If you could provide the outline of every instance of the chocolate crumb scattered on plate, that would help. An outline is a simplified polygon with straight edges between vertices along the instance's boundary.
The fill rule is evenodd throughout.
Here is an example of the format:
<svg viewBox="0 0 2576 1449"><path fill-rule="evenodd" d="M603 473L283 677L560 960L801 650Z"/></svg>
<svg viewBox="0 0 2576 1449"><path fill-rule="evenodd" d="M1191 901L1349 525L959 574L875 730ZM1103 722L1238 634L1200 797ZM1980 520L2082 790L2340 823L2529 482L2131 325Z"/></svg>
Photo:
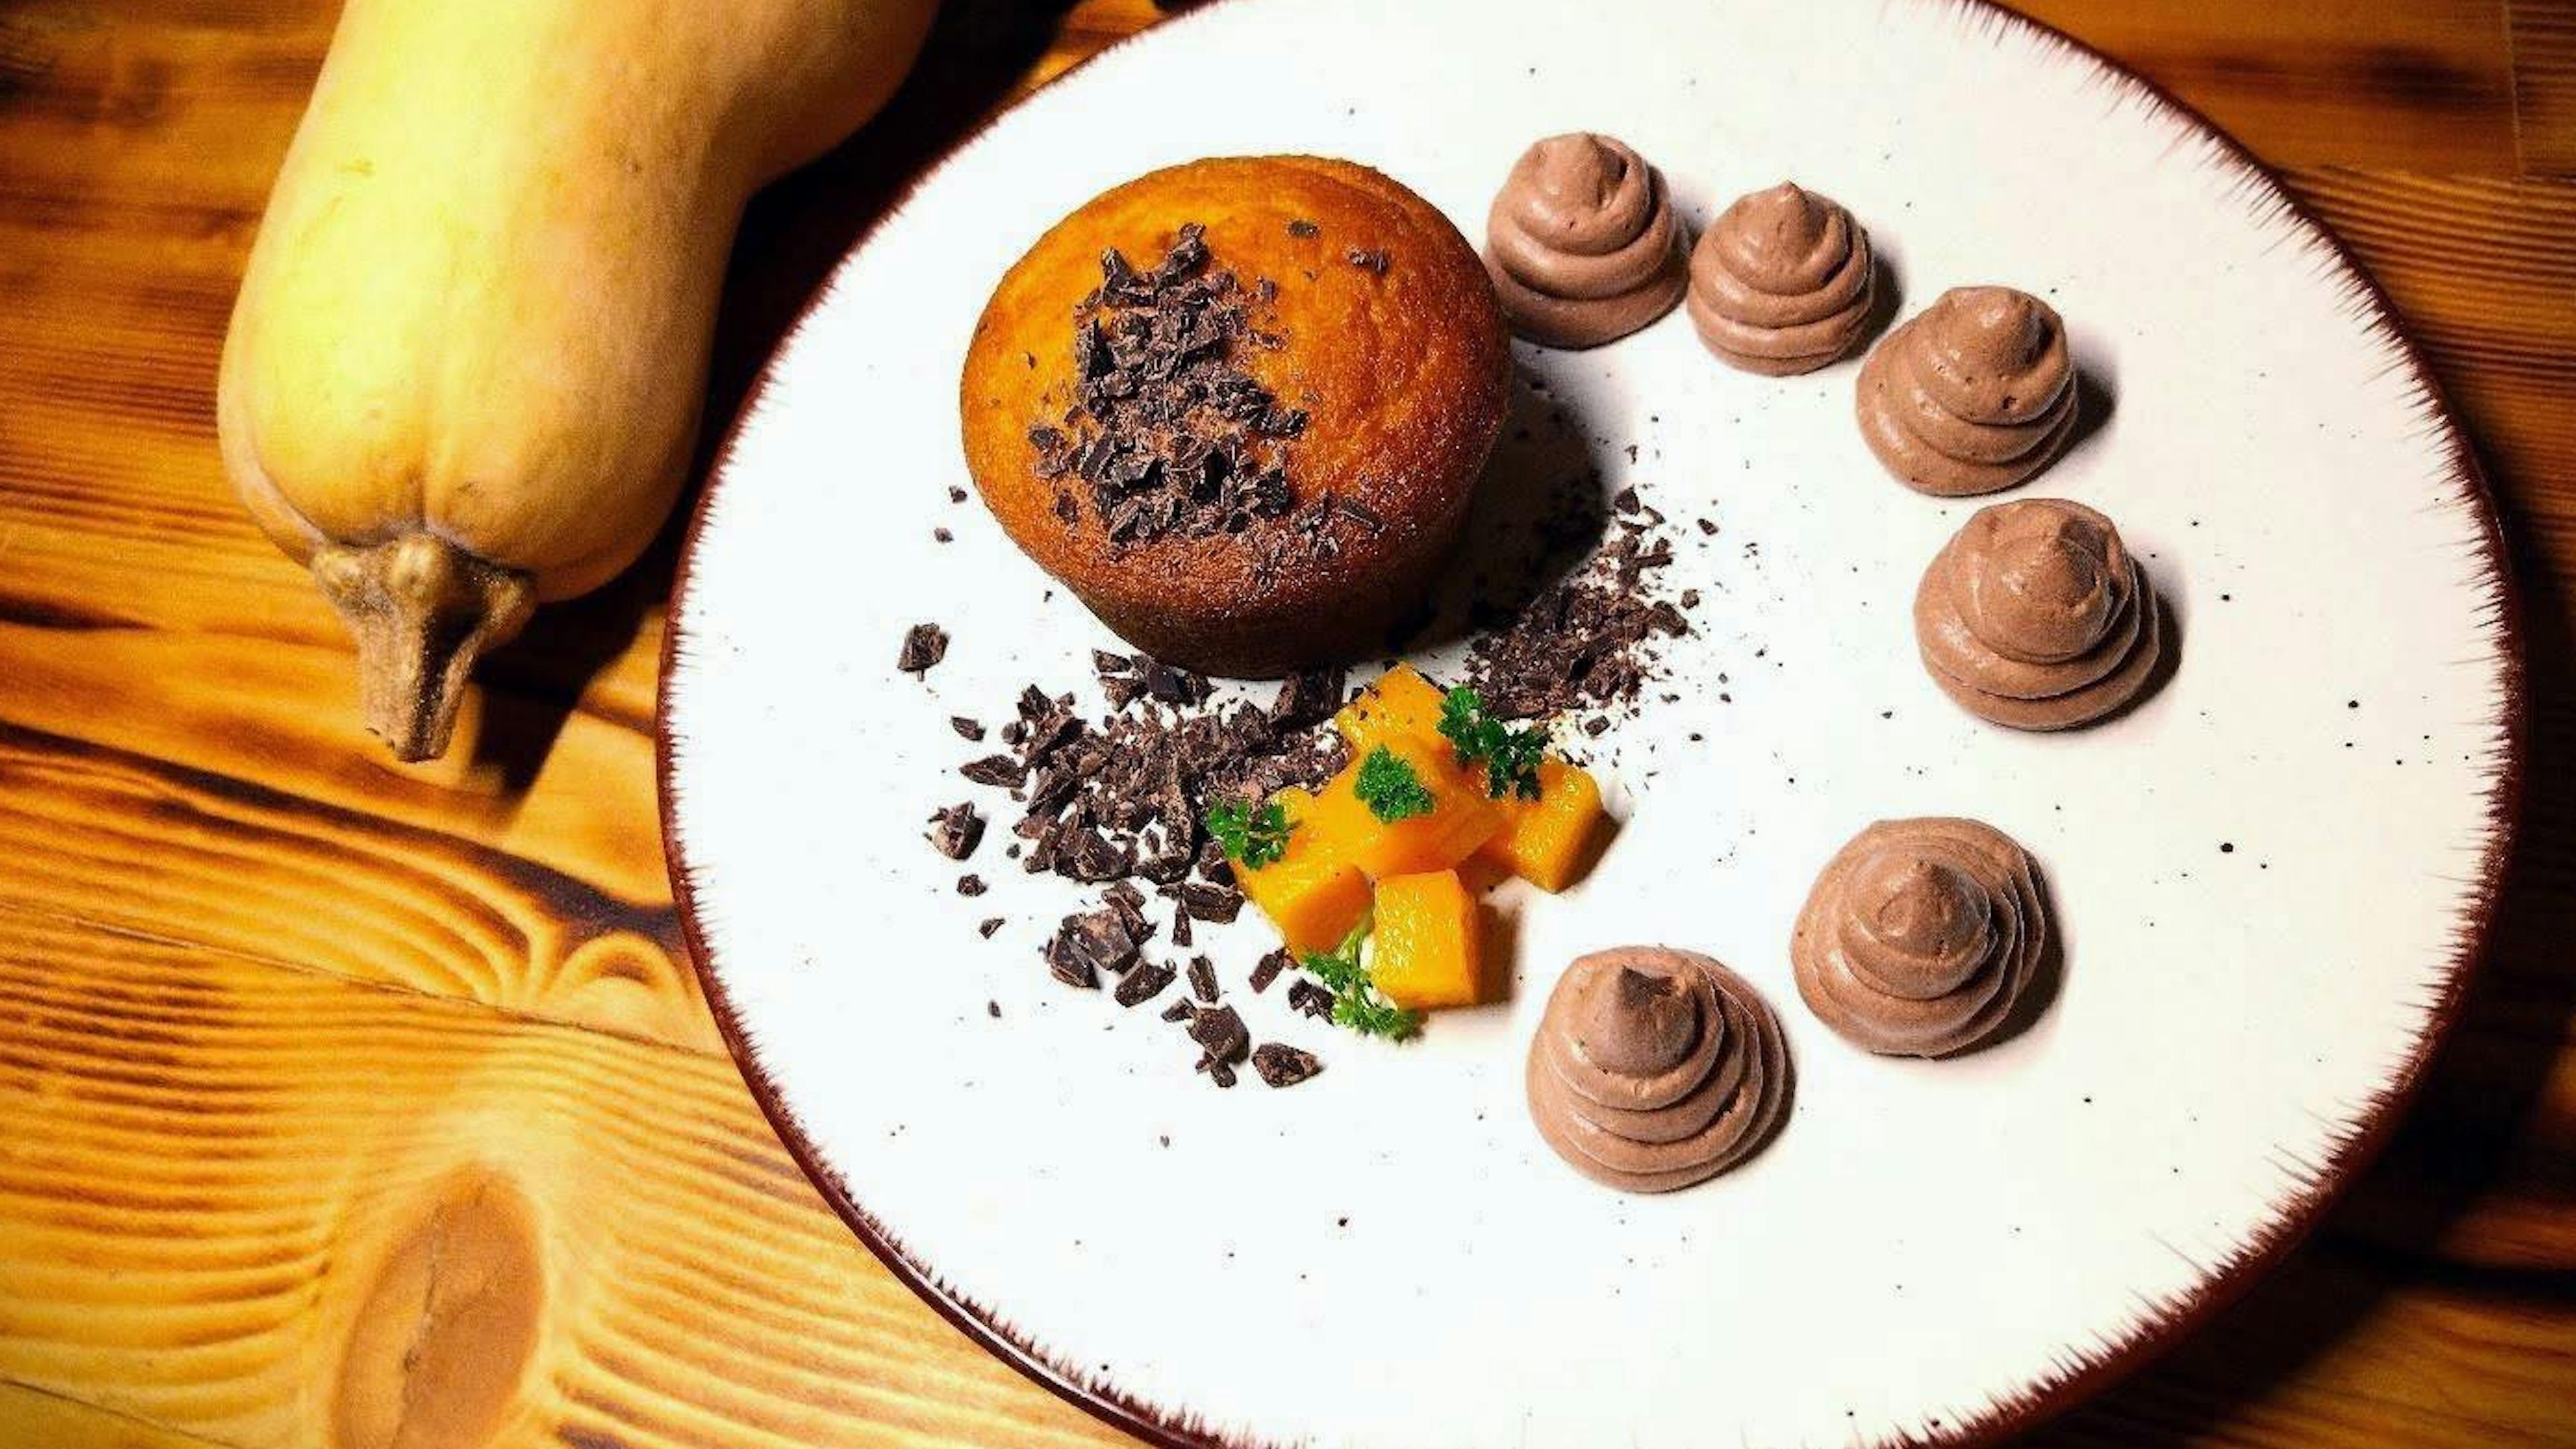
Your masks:
<svg viewBox="0 0 2576 1449"><path fill-rule="evenodd" d="M1113 994L1120 1006L1131 1008L1159 994L1175 980L1176 973L1167 963L1147 962L1137 966L1122 979Z"/></svg>
<svg viewBox="0 0 2576 1449"><path fill-rule="evenodd" d="M1190 1022L1189 1033L1213 1062L1226 1063L1240 1060L1249 1048L1249 1032L1235 1008L1228 1004L1198 1009Z"/></svg>
<svg viewBox="0 0 2576 1449"><path fill-rule="evenodd" d="M945 630L933 622L913 625L906 633L897 661L897 670L918 676L923 675L943 659L949 643L949 637Z"/></svg>
<svg viewBox="0 0 2576 1449"><path fill-rule="evenodd" d="M982 839L986 823L969 801L941 808L930 818L934 827L927 836L934 849L951 860L965 860L971 856Z"/></svg>
<svg viewBox="0 0 2576 1449"><path fill-rule="evenodd" d="M1276 1088L1292 1086L1310 1079L1322 1070L1322 1063L1313 1053L1281 1043L1263 1043L1253 1050L1251 1059L1254 1070L1269 1087Z"/></svg>

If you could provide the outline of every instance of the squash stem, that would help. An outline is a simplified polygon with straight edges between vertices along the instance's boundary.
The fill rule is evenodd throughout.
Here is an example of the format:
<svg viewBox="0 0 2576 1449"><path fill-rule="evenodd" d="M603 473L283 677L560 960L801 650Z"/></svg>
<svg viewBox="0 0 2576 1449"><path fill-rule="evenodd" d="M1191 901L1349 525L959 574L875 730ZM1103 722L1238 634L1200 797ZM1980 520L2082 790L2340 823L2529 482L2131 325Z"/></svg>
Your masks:
<svg viewBox="0 0 2576 1449"><path fill-rule="evenodd" d="M385 740L398 760L414 762L440 756L448 745L467 678L480 654L515 637L533 610L535 589L529 575L484 561L433 533L417 530L365 548L333 545L316 550L311 562L312 575L351 629L357 648L362 713L367 728Z"/></svg>

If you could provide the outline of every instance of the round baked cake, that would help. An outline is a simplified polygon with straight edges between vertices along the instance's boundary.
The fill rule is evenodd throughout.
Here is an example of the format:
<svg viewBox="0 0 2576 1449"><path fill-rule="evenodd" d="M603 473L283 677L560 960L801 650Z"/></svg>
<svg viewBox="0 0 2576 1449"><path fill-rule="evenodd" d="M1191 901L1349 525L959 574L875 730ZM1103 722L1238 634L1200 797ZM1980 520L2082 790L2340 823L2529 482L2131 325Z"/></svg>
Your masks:
<svg viewBox="0 0 2576 1449"><path fill-rule="evenodd" d="M960 385L965 457L984 501L1017 545L1127 642L1166 662L1220 675L1263 678L1382 651L1395 621L1420 605L1455 538L1506 411L1510 355L1503 319L1479 256L1445 217L1395 180L1353 163L1311 156L1206 159L1147 174L1101 194L1049 229L1001 280L977 324Z"/></svg>

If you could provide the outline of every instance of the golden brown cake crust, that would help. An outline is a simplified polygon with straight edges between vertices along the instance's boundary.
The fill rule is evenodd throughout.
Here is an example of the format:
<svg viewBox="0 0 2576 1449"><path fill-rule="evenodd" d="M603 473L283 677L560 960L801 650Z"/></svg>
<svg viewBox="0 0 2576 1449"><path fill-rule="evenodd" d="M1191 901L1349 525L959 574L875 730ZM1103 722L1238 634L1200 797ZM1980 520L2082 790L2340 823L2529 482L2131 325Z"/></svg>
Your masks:
<svg viewBox="0 0 2576 1449"><path fill-rule="evenodd" d="M1257 677L1381 650L1387 625L1418 603L1450 546L1506 411L1510 353L1501 315L1476 252L1440 212L1388 177L1347 161L1295 156L1207 159L1148 174L1101 194L1050 229L1003 278L978 322L961 382L962 433L969 467L987 504L1017 544L1128 641L1167 661L1222 674ZM1141 269L1154 267L1186 223L1201 224L1213 267L1234 272L1246 290L1272 280L1276 299L1251 309L1250 327L1285 338L1276 349L1236 342L1235 363L1309 421L1282 456L1299 511L1325 494L1366 512L1335 509L1314 520L1259 520L1240 533L1169 534L1113 546L1081 480L1041 477L1029 429L1061 421L1074 397L1073 322L1078 305L1101 284L1101 253L1115 247ZM1060 490L1076 500L1071 523L1058 513ZM1350 260L1353 253L1384 254L1383 268ZM1321 528L1323 546L1307 541L1300 523Z"/></svg>

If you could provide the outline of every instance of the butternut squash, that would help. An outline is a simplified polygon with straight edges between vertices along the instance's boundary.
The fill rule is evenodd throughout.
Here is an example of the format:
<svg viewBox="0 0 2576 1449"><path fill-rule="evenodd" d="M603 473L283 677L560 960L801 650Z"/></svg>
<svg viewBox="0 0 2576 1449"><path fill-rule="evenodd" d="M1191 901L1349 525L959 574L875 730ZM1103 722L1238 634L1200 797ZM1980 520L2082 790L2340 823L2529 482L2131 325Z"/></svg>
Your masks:
<svg viewBox="0 0 2576 1449"><path fill-rule="evenodd" d="M1376 885L1372 934L1368 941L1367 967L1373 983L1393 1004L1411 1010L1430 1010L1478 1004L1487 998L1487 983L1483 955L1482 906L1454 870L1441 870L1388 877Z"/></svg>
<svg viewBox="0 0 2576 1449"><path fill-rule="evenodd" d="M758 186L836 143L881 107L913 60L936 0L744 0L720 5L621 0L349 0L250 256L222 358L217 414L226 470L263 531L309 569L356 637L364 719L406 761L442 753L474 659L517 632L535 604L582 594L622 571L648 545L676 498L693 452L718 284L744 202Z"/></svg>
<svg viewBox="0 0 2576 1449"><path fill-rule="evenodd" d="M1271 797L1282 806L1291 827L1281 858L1259 868L1237 864L1235 874L1243 893L1270 918L1288 946L1299 952L1333 949L1368 910L1370 899L1369 883L1356 866L1337 855L1320 832L1304 828L1315 801L1308 792L1290 786Z"/></svg>
<svg viewBox="0 0 2576 1449"><path fill-rule="evenodd" d="M1389 822L1378 819L1356 788L1365 757L1355 758L1322 790L1304 816L1299 832L1310 833L1328 857L1353 864L1371 879L1449 869L1476 852L1505 823L1500 809L1450 765L1452 754L1445 740L1387 733L1376 738L1370 749L1382 748L1409 766L1434 803L1430 811Z"/></svg>
<svg viewBox="0 0 2576 1449"><path fill-rule="evenodd" d="M1473 860L1501 867L1552 894L1564 890L1590 863L1591 849L1604 815L1599 784L1586 770L1551 758L1537 766L1541 793L1534 801L1510 794L1494 802L1505 818L1503 826L1481 846Z"/></svg>
<svg viewBox="0 0 2576 1449"><path fill-rule="evenodd" d="M1444 694L1409 663L1399 663L1334 715L1334 726L1348 743L1353 756L1365 755L1369 749L1391 735L1409 735L1437 741Z"/></svg>

